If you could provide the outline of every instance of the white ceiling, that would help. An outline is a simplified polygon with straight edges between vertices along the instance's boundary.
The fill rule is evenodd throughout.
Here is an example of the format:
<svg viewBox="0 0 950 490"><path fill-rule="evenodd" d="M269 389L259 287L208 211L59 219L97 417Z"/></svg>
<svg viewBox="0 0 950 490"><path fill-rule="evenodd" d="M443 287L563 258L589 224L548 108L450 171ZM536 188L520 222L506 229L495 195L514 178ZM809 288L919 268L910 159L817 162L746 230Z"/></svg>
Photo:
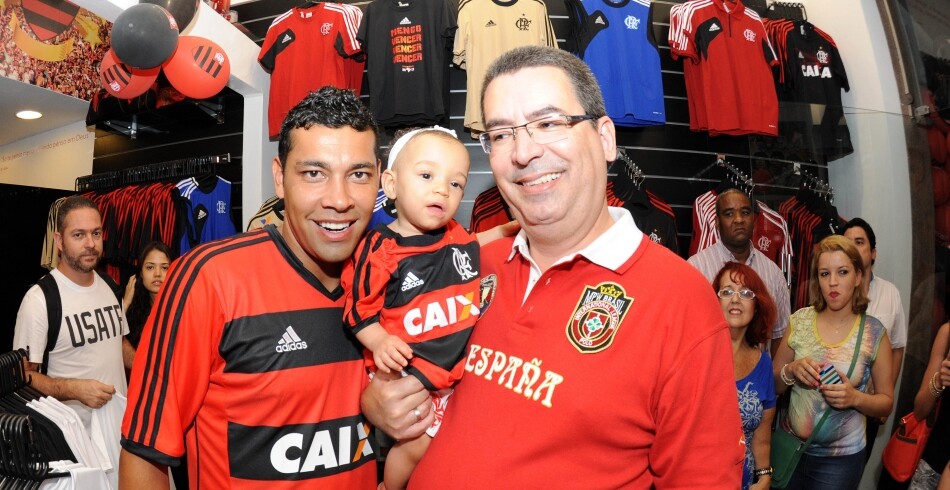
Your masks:
<svg viewBox="0 0 950 490"><path fill-rule="evenodd" d="M16 141L73 123L85 120L89 102L5 77L0 76L0 129L0 147ZM14 114L25 109L35 110L43 113L43 117L35 120L20 120Z"/></svg>

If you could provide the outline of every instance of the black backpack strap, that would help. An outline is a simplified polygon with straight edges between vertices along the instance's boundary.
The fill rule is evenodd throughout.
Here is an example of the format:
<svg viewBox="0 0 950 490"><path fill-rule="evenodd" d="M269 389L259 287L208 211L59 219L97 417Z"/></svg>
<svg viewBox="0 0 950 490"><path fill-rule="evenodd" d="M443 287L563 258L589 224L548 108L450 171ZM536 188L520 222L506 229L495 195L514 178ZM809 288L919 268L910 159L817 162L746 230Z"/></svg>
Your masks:
<svg viewBox="0 0 950 490"><path fill-rule="evenodd" d="M46 347L44 351L42 363L40 370L41 374L46 374L48 370L49 356L51 351L55 346L59 334L62 318L62 307L61 296L55 278L50 274L46 274L37 281L37 283L44 294L47 310L47 320L48 326Z"/></svg>
<svg viewBox="0 0 950 490"><path fill-rule="evenodd" d="M123 299L123 295L120 286L109 275L96 270L96 272L103 281L108 285L115 295L121 307Z"/></svg>
<svg viewBox="0 0 950 490"><path fill-rule="evenodd" d="M43 375L48 372L49 355L57 342L62 322L62 301L59 289L54 277L50 274L46 274L37 281L37 283L42 291L46 300L48 328L47 335L47 342L40 371ZM99 276L111 289L120 305L122 304L122 296L121 289L115 281L109 275L102 273L97 270L96 272Z"/></svg>

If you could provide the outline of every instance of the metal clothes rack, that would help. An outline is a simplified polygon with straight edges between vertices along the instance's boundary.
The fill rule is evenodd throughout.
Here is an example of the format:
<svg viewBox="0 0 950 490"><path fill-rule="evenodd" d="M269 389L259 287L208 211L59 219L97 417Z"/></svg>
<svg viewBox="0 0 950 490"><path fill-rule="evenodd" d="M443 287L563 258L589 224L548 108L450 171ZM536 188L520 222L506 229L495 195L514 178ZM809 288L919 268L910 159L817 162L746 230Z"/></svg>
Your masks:
<svg viewBox="0 0 950 490"><path fill-rule="evenodd" d="M133 167L121 170L78 177L75 182L75 188L76 192L96 191L130 185L154 182L164 180L213 173L216 165L231 163L231 154L226 154L187 158L168 161Z"/></svg>
<svg viewBox="0 0 950 490"><path fill-rule="evenodd" d="M0 406L0 462L0 482L3 488L38 488L43 480L57 477L69 476L69 473L50 473L49 461L37 439L38 433L34 431L29 415L18 413L8 413ZM24 367L24 361L27 357L27 353L23 348L13 351L0 354L0 399L22 396L18 393L22 390L30 390Z"/></svg>
<svg viewBox="0 0 950 490"><path fill-rule="evenodd" d="M631 182L634 184L635 188L639 189L645 180L645 174L633 160L623 151L618 151L618 156L624 163L623 170Z"/></svg>
<svg viewBox="0 0 950 490"><path fill-rule="evenodd" d="M747 195L751 196L754 188L755 184L752 178L725 160L725 154L717 154L716 165L725 168L728 172L727 177L729 181L735 184Z"/></svg>
<svg viewBox="0 0 950 490"><path fill-rule="evenodd" d="M772 19L782 18L799 21L807 21L807 16L804 4L800 3L782 2L772 2L768 8L768 17Z"/></svg>
<svg viewBox="0 0 950 490"><path fill-rule="evenodd" d="M809 191L824 199L829 203L833 204L834 196L834 188L828 183L816 176L803 170L801 173L801 187L805 190Z"/></svg>

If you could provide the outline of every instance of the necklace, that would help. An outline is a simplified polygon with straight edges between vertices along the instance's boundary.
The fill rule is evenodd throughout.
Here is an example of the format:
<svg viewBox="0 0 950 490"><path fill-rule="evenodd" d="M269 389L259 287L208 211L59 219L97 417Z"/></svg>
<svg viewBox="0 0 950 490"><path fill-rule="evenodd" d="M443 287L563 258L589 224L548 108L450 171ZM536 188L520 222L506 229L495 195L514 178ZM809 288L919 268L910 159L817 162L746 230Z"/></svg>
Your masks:
<svg viewBox="0 0 950 490"><path fill-rule="evenodd" d="M842 326L847 325L853 323L854 319L853 317L849 317L837 320L833 322L829 320L829 323L831 323L834 330L835 335L838 335Z"/></svg>

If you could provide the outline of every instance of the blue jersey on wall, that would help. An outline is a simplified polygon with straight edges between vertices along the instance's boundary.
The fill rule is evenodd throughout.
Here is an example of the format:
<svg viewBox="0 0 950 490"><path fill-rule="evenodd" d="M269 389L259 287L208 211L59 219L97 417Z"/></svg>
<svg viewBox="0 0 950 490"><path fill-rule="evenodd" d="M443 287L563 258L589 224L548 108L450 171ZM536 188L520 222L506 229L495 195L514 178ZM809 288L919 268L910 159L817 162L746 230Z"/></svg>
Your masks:
<svg viewBox="0 0 950 490"><path fill-rule="evenodd" d="M652 25L652 8L649 0L624 0L617 2L606 0L580 0L585 13L579 18L578 54L592 69L603 92L608 114L617 126L641 126L660 125L666 122L660 60Z"/></svg>
<svg viewBox="0 0 950 490"><path fill-rule="evenodd" d="M181 181L177 185L179 192L188 202L186 217L186 228L180 243L180 253L182 254L201 243L228 237L237 233L231 217L231 182L217 176L213 186L208 192L202 190L196 178L192 177Z"/></svg>

